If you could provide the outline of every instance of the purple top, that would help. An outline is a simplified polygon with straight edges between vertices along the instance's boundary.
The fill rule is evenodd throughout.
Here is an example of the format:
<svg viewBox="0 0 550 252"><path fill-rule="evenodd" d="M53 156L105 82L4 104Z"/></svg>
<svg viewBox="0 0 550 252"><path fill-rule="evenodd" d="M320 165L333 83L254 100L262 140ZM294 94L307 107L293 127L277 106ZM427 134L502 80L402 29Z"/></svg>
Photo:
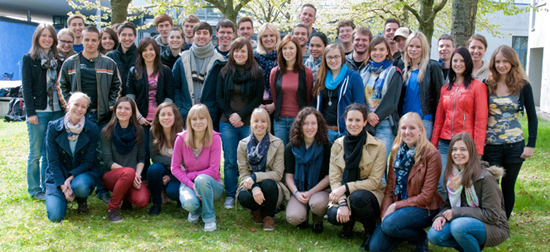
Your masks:
<svg viewBox="0 0 550 252"><path fill-rule="evenodd" d="M220 168L221 156L221 140L220 133L213 131L213 138L210 146L203 146L200 154L198 158L196 158L191 148L185 144L185 139L186 131L178 134L174 146L171 165L172 174L182 183L191 188L193 188L195 179L198 175L205 174L215 179L216 181L221 182Z"/></svg>

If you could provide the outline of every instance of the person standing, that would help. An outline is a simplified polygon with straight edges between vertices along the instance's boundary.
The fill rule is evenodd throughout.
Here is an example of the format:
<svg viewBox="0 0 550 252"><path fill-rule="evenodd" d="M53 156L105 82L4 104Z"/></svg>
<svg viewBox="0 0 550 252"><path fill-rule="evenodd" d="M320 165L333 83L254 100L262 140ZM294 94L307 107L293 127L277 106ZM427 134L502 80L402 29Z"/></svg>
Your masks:
<svg viewBox="0 0 550 252"><path fill-rule="evenodd" d="M449 73L451 68L451 56L454 51L456 46L456 42L454 36L447 34L443 34L438 40L438 49L437 49L439 57L439 61L438 61L442 69L445 80L445 84L449 83L448 82Z"/></svg>
<svg viewBox="0 0 550 252"><path fill-rule="evenodd" d="M55 29L52 25L44 24L39 24L33 34L31 50L22 57L22 80L23 96L26 108L27 116L27 129L29 137L29 152L27 162L27 178L28 192L34 199L45 200L46 196L45 174L48 166L48 158L45 143L46 133L49 122L56 120L63 116L63 106L59 100L59 95L56 91L56 83L58 76L58 51L57 49L58 41Z"/></svg>
<svg viewBox="0 0 550 252"><path fill-rule="evenodd" d="M159 34L154 38L160 48L161 53L162 52L168 49L169 49L169 43L168 39L171 28L173 28L174 27L172 18L166 13L161 13L155 17L155 27Z"/></svg>
<svg viewBox="0 0 550 252"><path fill-rule="evenodd" d="M301 48L302 56L303 54L303 59L307 59L309 57L310 53L308 47L308 41L310 37L309 33L308 35L308 30L306 26L301 24L297 24L294 28L291 35L297 39L299 43L299 47Z"/></svg>
<svg viewBox="0 0 550 252"><path fill-rule="evenodd" d="M257 41L252 39L252 37L254 33L253 23L252 18L244 16L246 17L242 17L237 20L237 29L238 37L244 37L250 41L252 45L253 50L256 50L258 44Z"/></svg>
<svg viewBox="0 0 550 252"><path fill-rule="evenodd" d="M185 44L186 42L188 48L190 48L195 41L194 38L195 32L194 28L196 24L200 22L199 18L195 15L193 14L189 14L191 15L186 16L183 21L182 26L185 37Z"/></svg>
<svg viewBox="0 0 550 252"><path fill-rule="evenodd" d="M116 31L111 28L107 27L104 27L100 32L100 41L101 41L98 47L99 52L104 55L113 50L117 49L119 45L118 36L116 32Z"/></svg>
<svg viewBox="0 0 550 252"><path fill-rule="evenodd" d="M323 54L325 49L328 44L328 39L324 33L319 32L315 32L310 38L309 49L310 47L310 56L305 61L304 65L312 70L313 77L315 84L316 75L320 68L323 58Z"/></svg>
<svg viewBox="0 0 550 252"><path fill-rule="evenodd" d="M58 67L58 72L61 68L62 64L63 61L71 56L76 54L72 46L74 39L74 35L69 29L65 28L63 28L58 32L57 36L58 42L59 42L57 47L58 51L59 63L57 67Z"/></svg>
<svg viewBox="0 0 550 252"><path fill-rule="evenodd" d="M271 114L275 110L275 105L271 96L270 79L269 81L271 70L277 66L277 50L281 40L279 31L275 25L271 23L264 23L259 29L258 35L259 39L258 47L254 52L254 56L256 61L259 65L263 71L265 89L264 92L262 106L264 108Z"/></svg>
<svg viewBox="0 0 550 252"><path fill-rule="evenodd" d="M136 59L138 55L137 48L135 44L136 34L136 29L134 24L125 20L118 28L118 36L120 40L120 45L114 50L106 54L106 56L114 60L120 72L123 89L123 95L126 94L127 83L128 79L128 74L131 68L135 65Z"/></svg>
<svg viewBox="0 0 550 252"><path fill-rule="evenodd" d="M398 20L394 18L389 18L385 20L383 34L390 46L392 55L395 59L395 54L400 52L399 51L397 45L394 39L395 34L398 28L399 29L400 28L400 24Z"/></svg>
<svg viewBox="0 0 550 252"><path fill-rule="evenodd" d="M411 32L409 28L405 27L401 27L396 31L394 36L394 40L397 46L399 54L398 52L394 54L395 58L393 58L393 65L399 68L401 71L404 70L404 63L403 59L405 52L406 48L405 47L407 39Z"/></svg>
<svg viewBox="0 0 550 252"><path fill-rule="evenodd" d="M356 28L356 26L353 21L354 20L344 20L340 22L339 22L337 26L337 37L340 41L346 55L347 56L352 53L354 52L353 38L352 34Z"/></svg>
<svg viewBox="0 0 550 252"><path fill-rule="evenodd" d="M354 48L353 52L345 56L346 66L350 69L354 70L358 73L366 67L366 62L365 62L368 57L368 51L370 42L373 37L371 32L368 28L364 27L359 27L354 30L352 35Z"/></svg>
<svg viewBox="0 0 550 252"><path fill-rule="evenodd" d="M473 78L480 81L484 81L489 75L489 67L487 62L483 59L485 54L487 50L488 44L486 39L483 35L477 34L473 34L467 42L468 47L474 66L472 72Z"/></svg>
<svg viewBox="0 0 550 252"><path fill-rule="evenodd" d="M165 65L172 69L175 63L180 57L180 53L184 51L189 49L186 44L184 40L184 36L182 30L178 27L174 27L170 29L168 40L169 48L161 52L161 62Z"/></svg>
<svg viewBox="0 0 550 252"><path fill-rule="evenodd" d="M316 18L316 12L317 10L314 5L308 3L301 5L301 9L300 12L298 16L299 20L299 23L307 27L308 33L308 34L312 34L316 31L313 27L314 22L315 24Z"/></svg>
<svg viewBox="0 0 550 252"><path fill-rule="evenodd" d="M79 14L73 14L67 18L67 26L69 30L73 33L75 38L74 39L73 45L72 45L75 52L78 53L82 52L84 49L84 47L82 43L82 34L85 27L85 20L83 16Z"/></svg>
<svg viewBox="0 0 550 252"><path fill-rule="evenodd" d="M227 59L231 46L232 43L235 36L235 27L233 23L233 22L228 19L221 19L218 23L216 27L216 35L218 38L218 45L215 47L218 53L219 53Z"/></svg>

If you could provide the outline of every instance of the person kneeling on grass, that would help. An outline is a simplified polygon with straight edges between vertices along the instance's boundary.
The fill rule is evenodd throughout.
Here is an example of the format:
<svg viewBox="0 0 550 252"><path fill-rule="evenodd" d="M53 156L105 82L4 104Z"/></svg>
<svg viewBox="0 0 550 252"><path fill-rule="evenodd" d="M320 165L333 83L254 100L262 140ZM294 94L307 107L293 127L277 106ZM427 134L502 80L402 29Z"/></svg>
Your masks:
<svg viewBox="0 0 550 252"><path fill-rule="evenodd" d="M223 185L221 181L220 167L221 157L221 138L219 133L213 130L213 123L207 107L203 104L196 104L189 110L186 121L187 130L178 135L175 142L172 158L171 169L172 173L181 183L179 191L179 195L182 206L185 210L189 211L188 221L194 223L198 222L201 215L204 223L204 231L212 231L216 230L216 218L214 208L214 201L222 195L223 191Z"/></svg>
<svg viewBox="0 0 550 252"><path fill-rule="evenodd" d="M452 247L459 251L480 251L485 247L497 246L506 240L509 236L509 229L504 204L503 195L496 180L503 176L503 169L495 166L489 167L488 162L481 162L474 140L466 131L452 137L449 147L448 160L444 175L448 197L445 205L440 214L436 216L432 226L428 233L428 239L433 245L444 247Z"/></svg>
<svg viewBox="0 0 550 252"><path fill-rule="evenodd" d="M271 231L275 229L274 218L275 214L284 199L289 199L289 192L287 188L281 181L284 170L284 148L282 140L269 133L270 123L270 118L268 112L262 108L256 108L251 115L251 122L252 134L239 142L237 153L237 161L240 175L241 183L237 192L237 198L240 204L245 208L251 211L255 223L262 224L264 231Z"/></svg>
<svg viewBox="0 0 550 252"><path fill-rule="evenodd" d="M48 128L46 141L46 145L48 156L48 168L46 172L46 206L48 219L53 222L61 222L67 213L67 201L71 202L76 199L78 206L78 213L86 215L89 211L87 204L87 198L92 192L100 175L94 162L99 133L97 125L85 119L85 114L91 99L87 95L80 92L76 92L69 98L67 113L64 117L48 123Z"/></svg>
<svg viewBox="0 0 550 252"><path fill-rule="evenodd" d="M141 180L141 174L143 170L145 153L143 139L143 128L140 126L136 116L136 104L131 98L125 97L120 97L115 104L115 110L110 121L102 131L101 140L102 154L106 169L108 169L103 176L103 180L107 189L113 192L108 205L107 217L112 223L117 223L123 221L118 210L123 200L122 207L123 210L131 210L133 205L140 209L146 207L149 201L149 194L146 187Z"/></svg>
<svg viewBox="0 0 550 252"><path fill-rule="evenodd" d="M290 130L290 142L285 149L285 178L287 186L294 194L290 199L286 209L286 218L289 223L296 226L301 229L307 228L308 224L308 209L312 212L313 225L312 229L314 233L319 234L323 232L323 218L327 211L330 190L328 173L329 169L331 145L328 139L328 131L326 123L320 112L311 107L306 107L300 111L297 115L293 125Z"/></svg>

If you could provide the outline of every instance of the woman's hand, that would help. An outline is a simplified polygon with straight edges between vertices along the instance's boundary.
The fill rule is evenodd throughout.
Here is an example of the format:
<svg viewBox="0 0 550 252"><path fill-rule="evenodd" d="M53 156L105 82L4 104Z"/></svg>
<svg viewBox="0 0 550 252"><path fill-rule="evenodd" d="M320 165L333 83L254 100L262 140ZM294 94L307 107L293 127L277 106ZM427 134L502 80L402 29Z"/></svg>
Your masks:
<svg viewBox="0 0 550 252"><path fill-rule="evenodd" d="M70 177L65 180L63 186L61 187L63 194L64 194L67 201L72 202L75 198L74 194L71 187L72 180L74 179L74 176L71 175Z"/></svg>
<svg viewBox="0 0 550 252"><path fill-rule="evenodd" d="M521 156L519 157L524 158L529 158L533 156L534 148L532 147L524 147L524 150Z"/></svg>
<svg viewBox="0 0 550 252"><path fill-rule="evenodd" d="M374 127L379 123L379 117L374 113L368 113L367 118L369 124Z"/></svg>
<svg viewBox="0 0 550 252"><path fill-rule="evenodd" d="M385 212L383 217L382 220L383 221L385 217L392 213L396 210L396 204L394 203L392 204L387 208L386 212Z"/></svg>
<svg viewBox="0 0 550 252"><path fill-rule="evenodd" d="M164 175L163 178L163 185L165 186L169 183L171 179L170 180L170 176L166 175Z"/></svg>
<svg viewBox="0 0 550 252"><path fill-rule="evenodd" d="M27 118L28 122L36 125L39 125L37 117L37 115L32 115L34 116L30 116Z"/></svg>
<svg viewBox="0 0 550 252"><path fill-rule="evenodd" d="M452 214L452 210L450 209L446 211L443 214L443 215L447 221L451 221L453 217Z"/></svg>
<svg viewBox="0 0 550 252"><path fill-rule="evenodd" d="M310 194L309 196L310 192L308 191L304 192L300 192L296 193L296 198L299 202L303 204L307 204L309 200Z"/></svg>
<svg viewBox="0 0 550 252"><path fill-rule="evenodd" d="M254 183L253 179L250 177L249 177L243 181L243 186L244 188L249 190L253 188L252 187Z"/></svg>
<svg viewBox="0 0 550 252"><path fill-rule="evenodd" d="M140 175L136 173L136 175L133 182L133 186L134 188L139 190L141 187L141 175Z"/></svg>
<svg viewBox="0 0 550 252"><path fill-rule="evenodd" d="M433 222L432 227L437 231L441 231L443 226L445 225L447 220L443 217L439 217Z"/></svg>
<svg viewBox="0 0 550 252"><path fill-rule="evenodd" d="M144 118L146 117L141 117L139 120L139 124L142 126L150 126L151 123Z"/></svg>
<svg viewBox="0 0 550 252"><path fill-rule="evenodd" d="M273 113L275 108L275 104L274 103L270 103L270 104L263 105L262 103L261 107L265 109L266 109L269 114L272 114Z"/></svg>
<svg viewBox="0 0 550 252"><path fill-rule="evenodd" d="M348 222L350 218L350 214L349 209L347 206L340 206L342 207L338 207L337 214L337 221L341 223L346 223Z"/></svg>
<svg viewBox="0 0 550 252"><path fill-rule="evenodd" d="M237 128L243 126L242 119L237 113L234 113L230 115L229 120L232 125L232 126Z"/></svg>
<svg viewBox="0 0 550 252"><path fill-rule="evenodd" d="M261 190L261 188L257 187L252 190L252 193L255 201L258 205L262 205L265 200L264 196Z"/></svg>
<svg viewBox="0 0 550 252"><path fill-rule="evenodd" d="M193 186L193 189L196 195L199 199L200 200L202 201L202 196L198 194L198 193L195 186L197 185L195 183Z"/></svg>
<svg viewBox="0 0 550 252"><path fill-rule="evenodd" d="M346 189L345 185L343 185L341 186L330 193L329 198L330 201L332 202L336 202L345 194L346 190Z"/></svg>

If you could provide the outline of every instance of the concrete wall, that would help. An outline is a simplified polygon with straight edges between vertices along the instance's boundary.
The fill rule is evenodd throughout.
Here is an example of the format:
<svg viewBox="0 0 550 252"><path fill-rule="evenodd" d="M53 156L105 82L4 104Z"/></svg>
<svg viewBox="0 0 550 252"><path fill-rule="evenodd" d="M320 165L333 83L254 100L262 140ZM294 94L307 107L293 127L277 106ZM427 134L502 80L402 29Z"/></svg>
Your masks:
<svg viewBox="0 0 550 252"><path fill-rule="evenodd" d="M0 41L0 76L7 72L8 73L14 72L13 80L21 80L21 76L20 71L22 62L22 58L24 54L28 53L32 45L32 37L35 29L38 24L0 17Z"/></svg>
<svg viewBox="0 0 550 252"><path fill-rule="evenodd" d="M550 34L546 25L550 24L550 14L546 11L550 8L548 5L550 2L546 0L539 0L532 3L541 11L530 13L530 23L528 29L529 38L528 47L527 73L533 88L534 96L538 107L539 105L543 112L550 112Z"/></svg>

